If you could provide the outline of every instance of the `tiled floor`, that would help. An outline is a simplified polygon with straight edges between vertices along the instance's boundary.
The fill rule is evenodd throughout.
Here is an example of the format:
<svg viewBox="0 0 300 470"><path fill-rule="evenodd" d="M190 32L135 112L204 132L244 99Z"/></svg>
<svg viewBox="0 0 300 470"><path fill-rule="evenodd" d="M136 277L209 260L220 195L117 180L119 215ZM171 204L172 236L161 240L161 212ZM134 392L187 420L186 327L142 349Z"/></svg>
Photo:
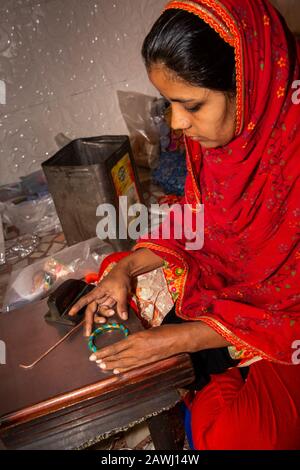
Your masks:
<svg viewBox="0 0 300 470"><path fill-rule="evenodd" d="M128 431L124 433L117 434L105 440L101 441L97 444L87 449L88 450L151 450L155 450L155 448L149 432L148 426L145 424L141 424ZM185 439L183 450L190 450L190 448L187 439ZM162 448L157 450L163 450Z"/></svg>
<svg viewBox="0 0 300 470"><path fill-rule="evenodd" d="M153 450L154 446L150 435L149 430L146 424L138 425L130 431L117 434L105 440L101 441L97 444L87 449L89 450L149 450Z"/></svg>

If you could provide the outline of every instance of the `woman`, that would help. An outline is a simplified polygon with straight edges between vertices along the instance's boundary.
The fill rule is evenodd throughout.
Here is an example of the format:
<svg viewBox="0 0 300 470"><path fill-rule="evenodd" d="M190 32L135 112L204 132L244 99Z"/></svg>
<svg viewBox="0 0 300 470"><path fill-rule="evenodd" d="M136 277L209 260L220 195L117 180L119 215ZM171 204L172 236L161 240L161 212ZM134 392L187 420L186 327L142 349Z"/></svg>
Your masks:
<svg viewBox="0 0 300 470"><path fill-rule="evenodd" d="M146 38L143 47L143 54L150 80L158 90L172 105L172 127L183 130L186 141L188 175L183 203L196 210L201 202L205 207L205 245L199 250L187 250L185 238L167 240L150 235L139 240L133 253L122 257L93 292L77 303L71 314L88 304L86 316L86 333L90 334L95 313L100 323L112 314L115 304L120 318L127 319L127 296L130 292L133 279L139 274L162 268L175 304L175 315L181 322L166 321L160 326L132 336L91 356L104 369L112 369L116 374L182 352L197 354L225 351L222 373L211 373L209 382L195 392L190 403L193 442L196 449L300 449L300 368L293 348L300 337L300 268L299 264L300 190L299 125L300 107L293 103L294 83L299 77L300 49L280 16L267 0L200 0L196 1L171 1Z"/></svg>

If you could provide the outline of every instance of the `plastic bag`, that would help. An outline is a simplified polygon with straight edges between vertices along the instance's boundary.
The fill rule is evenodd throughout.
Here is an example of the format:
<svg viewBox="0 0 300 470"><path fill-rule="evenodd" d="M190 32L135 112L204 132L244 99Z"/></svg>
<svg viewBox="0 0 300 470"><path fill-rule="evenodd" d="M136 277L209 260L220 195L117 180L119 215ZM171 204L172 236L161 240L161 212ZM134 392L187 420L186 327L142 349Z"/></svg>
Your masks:
<svg viewBox="0 0 300 470"><path fill-rule="evenodd" d="M21 184L24 195L37 197L41 197L46 196L49 194L47 182L44 174L43 170L38 170L26 176L20 178L21 180Z"/></svg>
<svg viewBox="0 0 300 470"><path fill-rule="evenodd" d="M70 278L75 279L80 279L93 272L98 272L101 263L105 257L113 251L112 247L108 244L96 238L94 238L67 248L59 252L54 255L43 259L21 270L12 273L7 291L4 298L4 302L2 308L2 312L8 312L22 306L23 305L47 296L54 290L64 281Z"/></svg>
<svg viewBox="0 0 300 470"><path fill-rule="evenodd" d="M20 182L16 182L18 183L14 183L7 185L0 186L0 201L3 202L16 199L21 197L24 196L22 186Z"/></svg>
<svg viewBox="0 0 300 470"><path fill-rule="evenodd" d="M169 129L164 119L165 100L158 99L150 96L135 92L130 92L118 91L117 93L120 109L128 129L130 137L133 154L137 165L141 167L151 168L155 168L158 162L160 150L161 138L163 138L163 146L168 138Z"/></svg>
<svg viewBox="0 0 300 470"><path fill-rule="evenodd" d="M5 203L5 207L3 215L4 221L9 224L15 226L19 230L20 234L35 234L41 236L49 232L61 232L62 230L56 211L53 200L50 194L48 194L40 198L32 200L26 200L17 204L10 202Z"/></svg>
<svg viewBox="0 0 300 470"><path fill-rule="evenodd" d="M151 114L159 135L160 145L160 151L163 152L169 150L171 131L171 123L168 117L170 111L170 104L163 98L159 98L161 99L156 99L153 103Z"/></svg>

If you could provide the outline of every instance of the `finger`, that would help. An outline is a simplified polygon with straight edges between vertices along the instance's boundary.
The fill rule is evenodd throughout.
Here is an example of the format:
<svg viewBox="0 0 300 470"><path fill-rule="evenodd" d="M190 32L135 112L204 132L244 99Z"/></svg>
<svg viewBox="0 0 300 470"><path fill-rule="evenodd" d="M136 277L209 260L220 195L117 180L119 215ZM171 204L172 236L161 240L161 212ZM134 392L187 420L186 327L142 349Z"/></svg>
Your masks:
<svg viewBox="0 0 300 470"><path fill-rule="evenodd" d="M94 323L106 323L107 319L112 317L114 316L116 312L108 307L104 305L98 305L98 308L96 313L94 317Z"/></svg>
<svg viewBox="0 0 300 470"><path fill-rule="evenodd" d="M115 356L115 355L124 351L130 348L131 347L131 343L126 339L119 342L101 349L95 353L92 354L89 359L93 361L101 360L107 357Z"/></svg>
<svg viewBox="0 0 300 470"><path fill-rule="evenodd" d="M115 360L106 361L99 364L98 363L98 367L102 370L116 370L132 368L137 367L139 366L139 362L136 358L130 357L132 358L126 358L126 357L121 359Z"/></svg>
<svg viewBox="0 0 300 470"><path fill-rule="evenodd" d="M103 304L99 305L98 304L96 316L97 315L99 314L100 316L109 317L113 316L115 313L115 311L108 306L106 305L101 305Z"/></svg>
<svg viewBox="0 0 300 470"><path fill-rule="evenodd" d="M117 303L117 312L119 316L122 320L127 320L128 318L128 313L127 298L127 294L126 294L119 299Z"/></svg>
<svg viewBox="0 0 300 470"><path fill-rule="evenodd" d="M98 301L98 306L97 310L96 315L100 314L99 317L103 316L105 317L109 317L114 315L115 314L115 310L112 308L116 303L116 302L113 298L108 296L106 300L100 302L102 303L100 305ZM95 322L97 322L96 319Z"/></svg>
<svg viewBox="0 0 300 470"><path fill-rule="evenodd" d="M133 366L125 367L121 368L117 366L117 367L113 369L113 373L116 375L122 374L130 371L131 370L141 366L143 364L141 364L137 366Z"/></svg>
<svg viewBox="0 0 300 470"><path fill-rule="evenodd" d="M98 305L96 301L92 302L91 302L86 309L85 314L85 319L84 336L90 336L91 333L93 328L93 323L95 312L97 311Z"/></svg>
<svg viewBox="0 0 300 470"><path fill-rule="evenodd" d="M97 324L102 324L106 323L107 318L112 317L116 312L108 306L116 302L110 296L104 302L104 304L98 305L98 301L96 301L96 310L94 307L94 302L92 308L87 307L86 312L86 321L85 336L89 336L91 333L93 325L93 322Z"/></svg>
<svg viewBox="0 0 300 470"><path fill-rule="evenodd" d="M68 315L73 316L77 314L81 309L91 303L91 302L104 300L104 298L107 299L107 293L103 291L98 288L96 288L88 294L84 296L80 299L75 304L70 310L68 314Z"/></svg>
<svg viewBox="0 0 300 470"><path fill-rule="evenodd" d="M137 364L133 364L129 366L125 367L121 367L117 366L113 369L113 373L116 375L122 374L130 371L136 368L141 367L147 363L145 362L144 362ZM101 369L104 370L106 369Z"/></svg>
<svg viewBox="0 0 300 470"><path fill-rule="evenodd" d="M113 373L116 374L120 374L125 373L136 368L144 366L149 364L149 360L143 360L135 358L133 358L131 362L129 359L127 363L123 362L117 365L113 368ZM100 369L105 370L111 370L103 367ZM101 363L97 366L101 368ZM106 361L104 364L107 366Z"/></svg>
<svg viewBox="0 0 300 470"><path fill-rule="evenodd" d="M114 361L120 361L124 359L131 359L136 360L137 356L135 355L133 355L132 351L128 350L124 350L120 352L119 353L108 356L102 359L98 359L96 360L96 364L100 364L109 362Z"/></svg>
<svg viewBox="0 0 300 470"><path fill-rule="evenodd" d="M97 317L97 315L94 319L94 323L99 324L105 324L107 322L107 318L102 316Z"/></svg>
<svg viewBox="0 0 300 470"><path fill-rule="evenodd" d="M106 300L101 299L103 300L101 300L101 305L106 305L104 306L112 307L116 305L116 301L113 297L109 296L108 295Z"/></svg>

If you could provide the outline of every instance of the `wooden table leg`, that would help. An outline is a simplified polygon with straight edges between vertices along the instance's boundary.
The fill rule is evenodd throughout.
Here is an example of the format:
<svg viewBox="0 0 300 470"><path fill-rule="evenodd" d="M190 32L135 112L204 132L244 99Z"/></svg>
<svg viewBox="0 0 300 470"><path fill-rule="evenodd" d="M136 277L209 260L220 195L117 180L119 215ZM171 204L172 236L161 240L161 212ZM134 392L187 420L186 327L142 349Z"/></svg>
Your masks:
<svg viewBox="0 0 300 470"><path fill-rule="evenodd" d="M184 419L183 412L179 404L175 406L175 407L163 412L156 416L149 418L147 421L153 443L156 450L182 450L184 445L185 438Z"/></svg>

